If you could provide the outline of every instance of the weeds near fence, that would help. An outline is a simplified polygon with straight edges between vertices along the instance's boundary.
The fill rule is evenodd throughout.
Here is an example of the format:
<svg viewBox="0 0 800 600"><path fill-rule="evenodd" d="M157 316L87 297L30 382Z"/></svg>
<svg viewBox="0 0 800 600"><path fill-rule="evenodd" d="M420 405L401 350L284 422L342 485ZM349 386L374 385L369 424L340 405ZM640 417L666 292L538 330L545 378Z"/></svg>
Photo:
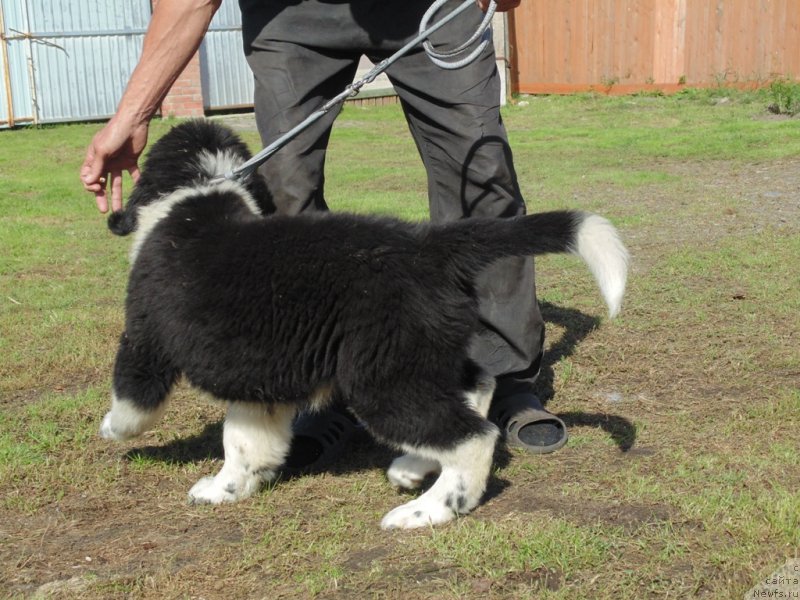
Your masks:
<svg viewBox="0 0 800 600"><path fill-rule="evenodd" d="M787 78L781 78L772 82L769 87L769 91L772 102L768 107L769 111L776 114L784 114L792 116L796 114L800 113L800 82L794 81Z"/></svg>

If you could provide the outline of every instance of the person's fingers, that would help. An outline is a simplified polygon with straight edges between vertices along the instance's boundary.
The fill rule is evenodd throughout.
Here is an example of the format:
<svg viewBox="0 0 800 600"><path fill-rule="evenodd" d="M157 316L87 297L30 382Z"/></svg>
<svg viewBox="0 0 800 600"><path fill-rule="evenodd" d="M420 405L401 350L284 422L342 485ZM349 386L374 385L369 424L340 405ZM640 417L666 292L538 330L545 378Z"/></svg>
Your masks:
<svg viewBox="0 0 800 600"><path fill-rule="evenodd" d="M116 212L122 209L123 176L121 171L113 171L111 174L111 187L112 211Z"/></svg>
<svg viewBox="0 0 800 600"><path fill-rule="evenodd" d="M98 156L95 150L94 141L88 147L85 159L80 171L81 179L85 186L96 184L101 178L105 160L102 157Z"/></svg>
<svg viewBox="0 0 800 600"><path fill-rule="evenodd" d="M85 190L95 195L96 204L99 212L104 213L108 212L108 200L106 192L106 187L107 179L103 176L104 164L104 160L98 156L95 150L94 140L89 147L83 164L80 171L80 176Z"/></svg>
<svg viewBox="0 0 800 600"><path fill-rule="evenodd" d="M147 123L136 124L124 119L120 121L113 117L107 125L94 136L86 151L85 159L80 169L80 177L85 190L94 194L98 210L104 213L109 210L118 211L123 208L123 173L127 171L135 184L141 177L137 162L138 158L146 145L148 130Z"/></svg>
<svg viewBox="0 0 800 600"><path fill-rule="evenodd" d="M95 197L98 210L102 213L106 213L108 210L108 201L106 193L105 187L101 187L101 189L95 192Z"/></svg>

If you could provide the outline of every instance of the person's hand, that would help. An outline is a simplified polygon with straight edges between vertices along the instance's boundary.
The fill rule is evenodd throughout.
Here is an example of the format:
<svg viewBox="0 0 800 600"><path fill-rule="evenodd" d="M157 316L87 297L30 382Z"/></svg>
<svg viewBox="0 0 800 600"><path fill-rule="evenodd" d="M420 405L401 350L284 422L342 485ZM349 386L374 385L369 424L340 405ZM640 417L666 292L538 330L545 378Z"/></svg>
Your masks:
<svg viewBox="0 0 800 600"><path fill-rule="evenodd" d="M522 0L496 0L496 10L499 12L505 12L509 10L513 9L519 6ZM490 0L476 0L477 3L481 10L485 12L488 8Z"/></svg>
<svg viewBox="0 0 800 600"><path fill-rule="evenodd" d="M95 195L98 210L103 213L107 212L109 207L107 189L109 182L111 193L111 207L114 212L122 209L122 181L123 171L128 171L135 182L139 179L138 159L146 145L148 134L148 123L131 121L115 115L104 128L95 135L87 149L86 157L80 171L80 175L84 188Z"/></svg>

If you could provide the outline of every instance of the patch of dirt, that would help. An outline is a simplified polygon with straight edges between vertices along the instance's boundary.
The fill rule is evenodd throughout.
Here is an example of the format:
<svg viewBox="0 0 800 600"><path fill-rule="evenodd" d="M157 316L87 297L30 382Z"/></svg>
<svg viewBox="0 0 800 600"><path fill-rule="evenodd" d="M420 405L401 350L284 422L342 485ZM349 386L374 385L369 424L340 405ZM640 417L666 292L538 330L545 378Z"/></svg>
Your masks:
<svg viewBox="0 0 800 600"><path fill-rule="evenodd" d="M510 486L502 495L480 509L480 518L489 519L501 516L507 517L515 513L524 514L544 513L548 515L565 519L583 525L589 525L599 523L621 527L627 531L633 532L640 528L656 524L672 523L673 525L681 521L680 515L671 507L657 504L616 504L593 501L589 495L572 497L556 497L548 495L540 490L526 486Z"/></svg>
<svg viewBox="0 0 800 600"><path fill-rule="evenodd" d="M371 546L369 548L358 550L349 554L347 558L341 563L342 567L352 571L356 571L368 569L375 561L379 561L390 555L390 550L385 546Z"/></svg>
<svg viewBox="0 0 800 600"><path fill-rule="evenodd" d="M649 267L665 248L688 248L707 247L724 237L758 234L769 228L800 234L800 157L754 163L740 163L736 161L689 161L659 160L650 165L652 170L664 172L676 178L673 186L655 185L639 187L632 191L616 187L595 187L574 193L576 198L589 204L604 198L613 204L618 213L624 214L625 206L629 204L631 214L638 214L646 206L650 226L638 226L624 229L624 238L633 251L633 271Z"/></svg>
<svg viewBox="0 0 800 600"><path fill-rule="evenodd" d="M724 203L726 198L730 205L723 209L721 216L743 217L745 223L750 223L750 227L743 227L742 233L757 232L769 226L800 232L800 157L751 164L740 164L732 162L678 162L669 164L667 171L681 178L691 180L709 196L717 198ZM734 232L738 230L727 228Z"/></svg>
<svg viewBox="0 0 800 600"><path fill-rule="evenodd" d="M41 387L22 389L0 390L0 406L6 405L15 409L27 405L32 404L47 396L57 397L62 395L66 397L78 395L108 379L106 375L102 375L94 371L87 371L82 373L69 374L66 379L60 376L53 376L50 381L43 381Z"/></svg>
<svg viewBox="0 0 800 600"><path fill-rule="evenodd" d="M177 574L188 565L196 563L203 543L213 539L214 553L221 556L228 549L238 548L244 534L233 513L227 518L203 519L201 513L179 508L168 499L175 486L171 483L152 490L143 498L141 489L121 490L121 497L105 500L89 497L68 498L32 517L24 517L6 521L3 527L4 538L14 541L14 556L4 556L5 563L14 565L13 571L6 571L4 585L7 591L30 594L44 587L56 597L79 597L67 595L98 581L122 581L136 574L158 572L162 577ZM160 495L165 499L151 503L149 499Z"/></svg>

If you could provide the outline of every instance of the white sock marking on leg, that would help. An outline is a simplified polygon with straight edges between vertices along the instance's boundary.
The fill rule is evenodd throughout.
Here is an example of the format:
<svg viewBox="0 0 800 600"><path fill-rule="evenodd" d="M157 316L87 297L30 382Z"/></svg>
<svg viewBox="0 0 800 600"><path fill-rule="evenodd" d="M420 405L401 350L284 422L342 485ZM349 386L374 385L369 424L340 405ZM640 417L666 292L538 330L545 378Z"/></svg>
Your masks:
<svg viewBox="0 0 800 600"><path fill-rule="evenodd" d="M424 527L441 523L451 520L458 514L466 514L478 505L485 490L492 462L495 444L500 433L494 426L489 432L469 438L451 450L443 451L427 448L413 448L413 453L438 462L442 465L442 472L434 485L419 498L393 509L383 519L380 526L384 529Z"/></svg>
<svg viewBox="0 0 800 600"><path fill-rule="evenodd" d="M144 410L128 399L118 397L116 392L112 391L112 408L105 416L100 428L100 434L103 438L124 441L140 435L152 427L163 414L166 408L166 401L162 402L157 408L151 411Z"/></svg>
<svg viewBox="0 0 800 600"><path fill-rule="evenodd" d="M229 404L223 430L224 462L222 469L215 476L202 479L193 486L189 493L190 503L212 503L233 502L247 497L258 491L263 483L270 481L275 477L276 471L284 461L290 446L292 435L291 423L296 410L293 406L281 405L268 406L261 404L237 402Z"/></svg>
<svg viewBox="0 0 800 600"><path fill-rule="evenodd" d="M465 398L468 405L475 409L482 417L487 418L495 388L495 379L488 375L484 375L474 390L469 391L465 394Z"/></svg>

